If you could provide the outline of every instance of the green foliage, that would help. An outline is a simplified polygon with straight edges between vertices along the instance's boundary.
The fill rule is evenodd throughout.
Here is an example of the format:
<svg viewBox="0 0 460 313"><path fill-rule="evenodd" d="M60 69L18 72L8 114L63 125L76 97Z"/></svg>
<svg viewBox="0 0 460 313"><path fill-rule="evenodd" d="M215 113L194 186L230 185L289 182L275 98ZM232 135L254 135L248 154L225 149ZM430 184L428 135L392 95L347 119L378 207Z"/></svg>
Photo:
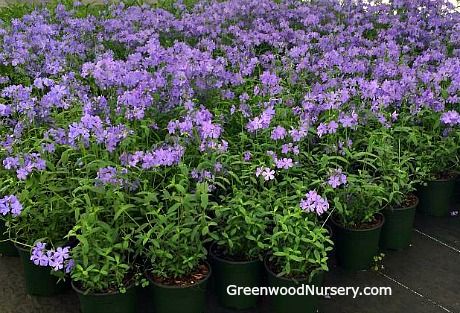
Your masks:
<svg viewBox="0 0 460 313"><path fill-rule="evenodd" d="M222 201L212 207L212 211L215 215L217 225L211 234L217 245L221 247L225 253L224 257L252 260L258 258L262 259L267 246L266 242L267 240L268 228L271 221L270 216L270 204L264 199L265 193L251 193L250 190L235 190L230 195L223 197Z"/></svg>
<svg viewBox="0 0 460 313"><path fill-rule="evenodd" d="M269 245L271 253L268 259L270 264L276 271L279 276L284 276L292 278L301 278L312 277L317 273L323 271L328 271L327 261L328 259L328 252L332 250L332 242L326 229L321 227L297 207L285 207L282 203L280 207L275 203L273 215L273 223L274 221L273 233L270 237Z"/></svg>
<svg viewBox="0 0 460 313"><path fill-rule="evenodd" d="M80 217L77 224L69 233L69 237L75 237L78 241L78 245L72 249L72 257L75 262L75 267L72 271L71 278L75 282L87 293L101 293L117 291L123 292L134 282L136 273L134 264L133 235L135 227L129 227L130 224L121 222L113 216L107 215L107 210L102 207L87 207L84 212Z"/></svg>
<svg viewBox="0 0 460 313"><path fill-rule="evenodd" d="M140 226L137 232L137 248L141 256L148 260L147 268L153 276L167 278L174 278L186 276L195 270L205 261L207 253L203 243L209 234L209 227L216 223L210 222L206 212L209 203L208 198L208 187L206 183L196 185L196 189L193 193L189 178L187 168L182 164L182 172L172 177L170 182L160 193L142 192L136 195L137 203L144 215L144 222Z"/></svg>

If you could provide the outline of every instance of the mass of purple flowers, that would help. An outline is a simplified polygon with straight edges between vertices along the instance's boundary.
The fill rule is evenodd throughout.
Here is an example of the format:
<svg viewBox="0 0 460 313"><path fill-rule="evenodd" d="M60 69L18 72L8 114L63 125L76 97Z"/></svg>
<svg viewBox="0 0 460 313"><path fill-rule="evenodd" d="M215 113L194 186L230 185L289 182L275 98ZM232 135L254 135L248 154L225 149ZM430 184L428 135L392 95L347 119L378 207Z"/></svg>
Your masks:
<svg viewBox="0 0 460 313"><path fill-rule="evenodd" d="M458 169L460 118L460 15L448 1L401 0L372 4L353 0L285 1L259 0L209 0L187 7L178 4L171 8L118 4L103 6L97 14L82 14L78 6L57 5L52 9L37 9L19 18L0 24L0 64L3 71L0 77L0 146L1 174L7 177L0 204L0 215L18 217L28 202L19 195L20 190L34 191L33 184L43 184L50 176L68 176L70 182L89 182L89 190L122 186L123 199L133 199L136 191L164 194L175 174L185 175L192 181L183 187L194 191L197 183L207 183L209 193L216 198L234 188L261 192L289 186L295 209L315 220L331 209L327 198L332 199L365 170L379 182L382 174L366 158L373 143L361 135L366 130L377 130L383 133L396 129L416 130L439 140L439 145L452 141L449 169ZM46 244L38 242L32 250L31 260L38 265L69 271L74 266L69 246L46 250ZM51 204L43 202L43 220L47 220ZM59 185L69 198L75 192ZM101 200L101 206L111 213L113 208ZM83 211L78 201L68 201Z"/></svg>

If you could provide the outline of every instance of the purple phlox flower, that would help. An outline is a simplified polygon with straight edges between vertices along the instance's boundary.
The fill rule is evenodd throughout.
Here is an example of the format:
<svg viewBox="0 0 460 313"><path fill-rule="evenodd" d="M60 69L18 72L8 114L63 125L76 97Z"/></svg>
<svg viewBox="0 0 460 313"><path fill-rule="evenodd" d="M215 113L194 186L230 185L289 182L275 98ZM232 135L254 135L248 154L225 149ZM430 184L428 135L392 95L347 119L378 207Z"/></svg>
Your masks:
<svg viewBox="0 0 460 313"><path fill-rule="evenodd" d="M329 204L327 200L327 199L321 197L316 191L317 190L311 190L313 191L309 191L306 195L306 198L301 200L300 203L300 208L306 212L312 212L318 214L316 215L321 215L329 209Z"/></svg>
<svg viewBox="0 0 460 313"><path fill-rule="evenodd" d="M245 161L250 161L250 160L252 156L252 155L250 151L245 151L243 155L244 162Z"/></svg>
<svg viewBox="0 0 460 313"><path fill-rule="evenodd" d="M354 112L352 112L351 115L341 115L339 119L339 121L342 125L342 127L347 128L353 128L357 126L358 124L358 115Z"/></svg>
<svg viewBox="0 0 460 313"><path fill-rule="evenodd" d="M124 164L135 168L140 162L143 169L149 169L162 166L171 166L179 163L182 157L185 152L185 148L177 144L178 145L165 145L148 152L138 151L133 154L125 154L121 156Z"/></svg>
<svg viewBox="0 0 460 313"><path fill-rule="evenodd" d="M328 132L328 126L326 124L322 123L321 122L317 128L317 134L320 138L325 134Z"/></svg>
<svg viewBox="0 0 460 313"><path fill-rule="evenodd" d="M66 262L65 273L70 273L73 269L75 266L75 261L72 259L70 259Z"/></svg>
<svg viewBox="0 0 460 313"><path fill-rule="evenodd" d="M45 250L46 246L46 244L41 242L37 242L33 248L32 248L30 260L36 265L41 266L48 266L49 262L49 259L47 255Z"/></svg>
<svg viewBox="0 0 460 313"><path fill-rule="evenodd" d="M53 153L55 150L55 145L52 143L43 143L42 146L42 151L44 152Z"/></svg>
<svg viewBox="0 0 460 313"><path fill-rule="evenodd" d="M327 132L330 134L336 133L337 130L339 125L336 121L332 120L334 121L330 121L327 126Z"/></svg>
<svg viewBox="0 0 460 313"><path fill-rule="evenodd" d="M392 122L396 122L398 118L399 114L398 115L397 111L395 111L391 114L391 118Z"/></svg>
<svg viewBox="0 0 460 313"><path fill-rule="evenodd" d="M256 170L256 177L262 176L263 177L265 181L273 180L275 177L275 171L267 167L258 167Z"/></svg>
<svg viewBox="0 0 460 313"><path fill-rule="evenodd" d="M32 249L31 254L30 260L36 265L45 267L49 266L55 271L61 270L65 268L66 273L70 272L70 271L73 266L73 260L70 259L70 247L59 247L55 249L46 250L46 243L37 242Z"/></svg>
<svg viewBox="0 0 460 313"><path fill-rule="evenodd" d="M115 185L121 185L124 181L120 178L118 178L118 172L116 168L109 166L104 168L100 168L97 173L96 181L96 185L97 184L109 185L107 184Z"/></svg>
<svg viewBox="0 0 460 313"><path fill-rule="evenodd" d="M347 176L341 171L343 170L339 168L339 169L334 170L332 174L330 176L328 180L328 184L333 188L335 189L336 188L347 183Z"/></svg>
<svg viewBox="0 0 460 313"><path fill-rule="evenodd" d="M223 167L221 163L217 162L214 164L214 170L215 172L219 172L222 171Z"/></svg>
<svg viewBox="0 0 460 313"><path fill-rule="evenodd" d="M260 79L262 84L264 88L264 90L268 91L271 95L275 95L279 93L281 91L281 87L279 86L279 82L280 80L277 75L269 72L270 71L266 71L261 74Z"/></svg>
<svg viewBox="0 0 460 313"><path fill-rule="evenodd" d="M198 182L206 182L211 183L214 181L215 177L213 173L210 172L212 171L207 170L193 169L191 172L191 177Z"/></svg>
<svg viewBox="0 0 460 313"><path fill-rule="evenodd" d="M274 128L271 134L271 139L276 140L280 140L285 138L287 133L285 128L281 126L278 126Z"/></svg>
<svg viewBox="0 0 460 313"><path fill-rule="evenodd" d="M0 103L0 116L5 117L7 117L11 115L12 111L11 107L8 105L7 105Z"/></svg>
<svg viewBox="0 0 460 313"><path fill-rule="evenodd" d="M4 168L8 170L12 169L16 169L18 168L20 164L19 157L8 157L3 160L3 164Z"/></svg>
<svg viewBox="0 0 460 313"><path fill-rule="evenodd" d="M256 130L269 128L271 121L275 114L275 109L274 111L273 106L269 106L263 111L261 115L256 117L247 124L246 127L250 132L255 132Z"/></svg>
<svg viewBox="0 0 460 313"><path fill-rule="evenodd" d="M297 155L301 152L300 151L298 146L293 144L294 143L291 143L287 144L283 144L282 147L281 151L283 154L287 154L291 152L295 155Z"/></svg>
<svg viewBox="0 0 460 313"><path fill-rule="evenodd" d="M222 131L222 130L221 126L214 124L210 121L206 121L201 124L201 127L200 132L202 139L206 139L209 138L215 139L219 138Z"/></svg>
<svg viewBox="0 0 460 313"><path fill-rule="evenodd" d="M443 123L447 125L454 126L458 124L460 124L460 115L457 111L451 110L450 111L444 112L441 117L442 124Z"/></svg>
<svg viewBox="0 0 460 313"><path fill-rule="evenodd" d="M292 167L293 167L293 160L290 158L281 158L276 160L276 167L280 169L288 169Z"/></svg>
<svg viewBox="0 0 460 313"><path fill-rule="evenodd" d="M18 200L16 196L12 195L8 195L3 198L0 199L0 214L5 215L9 213L13 215L15 217L19 216L22 211L23 207L19 200Z"/></svg>

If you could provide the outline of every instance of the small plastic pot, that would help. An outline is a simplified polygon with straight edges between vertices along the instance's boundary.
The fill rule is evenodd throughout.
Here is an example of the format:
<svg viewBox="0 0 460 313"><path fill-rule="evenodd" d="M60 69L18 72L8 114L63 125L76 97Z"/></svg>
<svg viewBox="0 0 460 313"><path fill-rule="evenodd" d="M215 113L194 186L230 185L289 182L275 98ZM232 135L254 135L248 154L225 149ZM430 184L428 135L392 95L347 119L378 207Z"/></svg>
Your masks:
<svg viewBox="0 0 460 313"><path fill-rule="evenodd" d="M385 209L383 213L385 217L385 222L382 228L380 239L380 247L386 249L401 250L406 248L410 245L412 238L414 220L417 207L420 199L416 198L416 202L412 205L404 208L397 208Z"/></svg>
<svg viewBox="0 0 460 313"><path fill-rule="evenodd" d="M319 299L317 295L300 294L291 295L289 294L283 295L281 294L268 296L270 311L272 313L317 313ZM323 273L321 272L313 276L311 280L307 278L297 279L293 279L282 277L278 277L269 267L268 262L268 257L266 257L264 263L268 281L268 287L280 288L278 290L284 288L287 290L301 289L306 293L304 286L308 285L318 287L322 286L323 278Z"/></svg>
<svg viewBox="0 0 460 313"><path fill-rule="evenodd" d="M379 247L380 233L385 220L384 216L378 212L375 217L380 220L376 225L370 228L362 229L353 229L347 228L332 219L332 222L334 226L335 252L338 263L344 269L353 271L369 269L374 260L374 256L378 255Z"/></svg>
<svg viewBox="0 0 460 313"><path fill-rule="evenodd" d="M455 185L455 178L450 178L448 179L443 179L431 181L427 182L427 186L420 186L418 189L418 196L420 200L419 204L418 209L421 213L431 216L440 217L448 216L450 211L450 207Z"/></svg>
<svg viewBox="0 0 460 313"><path fill-rule="evenodd" d="M224 307L233 309L244 310L256 307L259 300L259 296L249 295L229 295L226 289L230 286L247 287L260 287L263 282L263 262L258 259L249 261L230 261L216 255L215 252L216 244L214 243L210 248L210 258L213 269L214 292L216 293L219 303Z"/></svg>
<svg viewBox="0 0 460 313"><path fill-rule="evenodd" d="M80 304L80 313L136 313L137 297L135 285L127 288L125 293L116 292L110 293L99 293L87 294L82 290L75 286L75 282L72 282L72 288L77 292Z"/></svg>
<svg viewBox="0 0 460 313"><path fill-rule="evenodd" d="M189 286L175 286L159 284L153 280L147 274L147 276L150 281L150 294L153 300L154 313L202 313L206 312L206 292L209 279L212 273L211 267L207 262L206 264L209 269L208 275L204 279Z"/></svg>

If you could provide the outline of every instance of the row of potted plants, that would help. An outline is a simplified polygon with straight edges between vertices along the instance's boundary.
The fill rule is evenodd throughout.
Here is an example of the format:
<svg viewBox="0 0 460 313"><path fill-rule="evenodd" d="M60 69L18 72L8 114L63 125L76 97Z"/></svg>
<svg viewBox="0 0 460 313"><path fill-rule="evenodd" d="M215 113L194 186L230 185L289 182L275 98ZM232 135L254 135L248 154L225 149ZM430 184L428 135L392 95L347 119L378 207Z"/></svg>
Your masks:
<svg viewBox="0 0 460 313"><path fill-rule="evenodd" d="M206 305L206 290L212 276L213 288L222 306L235 309L249 309L259 305L259 296L236 296L228 294L228 286L261 287L267 278L269 287L298 287L301 283L321 285L323 275L327 268L328 253L333 247L327 229L319 226L295 207L286 208L285 199L271 199L269 194L250 195L238 192L229 199L230 203L217 205L212 209L214 220L202 216L207 208L207 184L201 185L195 194L180 193L184 180L170 190L177 188L173 203L163 198L157 204L166 206L169 218L162 214L162 224L154 216L158 211L151 211L151 220L157 223L124 228L110 217L105 221L98 215L102 212L96 207L81 218L81 226L76 227L69 235L75 242L56 250L47 250L44 244L36 244L33 249L17 246L25 271L27 290L30 295L54 295L65 289L67 284L59 281L58 275L51 275L49 266L60 269L59 264L51 263L52 254L61 253L63 269L68 267L70 248L74 259L80 255L83 267L72 272L72 286L79 295L83 312L136 312L136 286L149 284L156 312L182 312L185 304L189 312L204 312ZM344 227L333 218L335 246L339 264L348 269L368 269L378 250L379 235L384 218L381 214L378 223L358 230ZM414 195L406 207L386 212L385 216L391 215L390 221L382 229L381 248L402 249L410 243L410 235L413 219L391 216L395 212L413 216L418 200ZM273 312L284 312L287 308L293 312L315 312L317 300L313 297L276 296L272 301ZM131 238L142 240L141 246L146 250L141 256L128 255L134 251ZM264 209L274 200L273 213ZM268 241L264 239L266 228L271 229ZM175 222L179 213L184 219ZM186 202L187 207L173 205ZM42 263L46 255L49 261ZM180 303L172 300L182 298Z"/></svg>

